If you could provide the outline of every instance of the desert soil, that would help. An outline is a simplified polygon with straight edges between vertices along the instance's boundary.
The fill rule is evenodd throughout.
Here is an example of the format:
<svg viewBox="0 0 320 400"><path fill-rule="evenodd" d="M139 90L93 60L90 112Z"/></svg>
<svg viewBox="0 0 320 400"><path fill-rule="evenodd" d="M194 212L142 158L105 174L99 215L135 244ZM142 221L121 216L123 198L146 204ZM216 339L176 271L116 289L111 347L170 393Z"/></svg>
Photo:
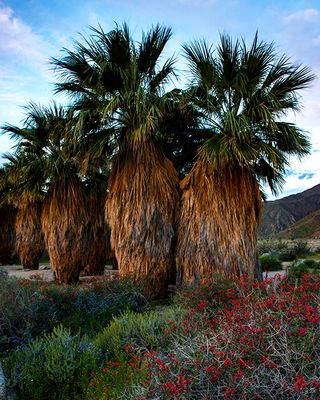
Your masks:
<svg viewBox="0 0 320 400"><path fill-rule="evenodd" d="M19 265L10 265L0 266L0 269L7 271L8 275L23 279L34 279L47 281L49 282L54 281L53 274L49 264L41 264L38 270L25 270ZM283 275L287 272L282 270L280 271L274 271L266 273L263 273L264 279L273 277L278 274ZM111 269L108 265L105 269L105 275L115 275L119 272ZM91 277L87 275L82 275L84 276L80 276L80 281L84 281L90 279Z"/></svg>
<svg viewBox="0 0 320 400"><path fill-rule="evenodd" d="M25 279L34 279L47 281L49 282L54 281L53 273L50 264L40 264L39 270L24 270L21 265L8 265L0 266L0 268L7 272L9 276L14 276L18 278ZM111 270L108 265L105 269L105 275L110 275L117 274L117 270ZM82 275L84 276L80 276L80 281L90 279L90 276L86 275Z"/></svg>

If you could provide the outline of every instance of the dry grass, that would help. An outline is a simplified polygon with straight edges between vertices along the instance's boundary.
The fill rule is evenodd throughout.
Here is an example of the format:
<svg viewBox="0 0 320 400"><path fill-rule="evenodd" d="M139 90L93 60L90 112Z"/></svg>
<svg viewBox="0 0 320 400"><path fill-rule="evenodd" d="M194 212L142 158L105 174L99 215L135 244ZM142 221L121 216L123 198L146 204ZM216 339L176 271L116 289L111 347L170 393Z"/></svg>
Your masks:
<svg viewBox="0 0 320 400"><path fill-rule="evenodd" d="M14 251L15 241L15 228L16 210L14 206L6 204L2 204L0 208L0 265L5 265L10 263L12 255Z"/></svg>
<svg viewBox="0 0 320 400"><path fill-rule="evenodd" d="M118 158L113 168L109 181L109 194L106 206L106 214L111 230L111 245L115 252L121 276L131 276L135 281L145 277L149 287L149 291L152 296L163 295L173 271L173 251L172 247L174 235L174 225L176 206L178 202L178 176L173 164L165 157L161 149L154 142L149 141L135 149L129 149Z"/></svg>
<svg viewBox="0 0 320 400"><path fill-rule="evenodd" d="M227 277L238 277L245 274L250 278L254 277L257 266L256 243L256 233L261 207L261 198L258 185L254 178L245 169L226 169L217 171L198 161L192 170L181 183L182 195L180 215L178 220L177 237L177 247L176 262L178 269L178 280L188 283L196 280L205 281L212 278L215 272Z"/></svg>
<svg viewBox="0 0 320 400"><path fill-rule="evenodd" d="M19 201L15 226L16 230L16 250L23 267L29 269L38 269L39 265L39 260L45 248L44 239L41 224L42 202L39 200L30 200L26 198Z"/></svg>
<svg viewBox="0 0 320 400"><path fill-rule="evenodd" d="M84 267L84 263L89 249L88 225L89 219L89 214L83 185L77 177L73 175L63 177L51 183L51 186L44 203L42 215L42 226L45 238L45 241L56 282L70 284L78 281L80 272Z"/></svg>

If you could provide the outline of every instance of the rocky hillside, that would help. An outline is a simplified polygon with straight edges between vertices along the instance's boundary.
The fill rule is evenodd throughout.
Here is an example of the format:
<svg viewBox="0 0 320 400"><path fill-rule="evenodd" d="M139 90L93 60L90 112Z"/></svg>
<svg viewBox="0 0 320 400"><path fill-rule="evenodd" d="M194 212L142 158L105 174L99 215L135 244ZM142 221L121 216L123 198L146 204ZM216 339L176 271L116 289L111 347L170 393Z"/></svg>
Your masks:
<svg viewBox="0 0 320 400"><path fill-rule="evenodd" d="M280 232L285 230L304 218L309 215L320 209L320 184L300 193L283 198L278 200L265 202L262 216L259 228L258 236L261 238L273 237Z"/></svg>
<svg viewBox="0 0 320 400"><path fill-rule="evenodd" d="M296 223L285 230L284 230L274 236L278 238L289 239L320 239L320 210L317 210L306 217L300 220Z"/></svg>

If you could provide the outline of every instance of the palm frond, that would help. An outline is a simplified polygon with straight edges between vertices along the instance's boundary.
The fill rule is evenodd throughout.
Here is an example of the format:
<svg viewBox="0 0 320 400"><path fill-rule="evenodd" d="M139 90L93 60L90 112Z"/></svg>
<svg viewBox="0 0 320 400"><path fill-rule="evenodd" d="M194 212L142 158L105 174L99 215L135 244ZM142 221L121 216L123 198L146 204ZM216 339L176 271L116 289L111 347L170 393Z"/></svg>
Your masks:
<svg viewBox="0 0 320 400"><path fill-rule="evenodd" d="M142 40L138 47L137 52L137 64L139 72L151 76L155 74L157 64L162 53L166 45L170 39L172 35L172 28L162 26L158 24L156 26L151 28L147 33L142 35Z"/></svg>

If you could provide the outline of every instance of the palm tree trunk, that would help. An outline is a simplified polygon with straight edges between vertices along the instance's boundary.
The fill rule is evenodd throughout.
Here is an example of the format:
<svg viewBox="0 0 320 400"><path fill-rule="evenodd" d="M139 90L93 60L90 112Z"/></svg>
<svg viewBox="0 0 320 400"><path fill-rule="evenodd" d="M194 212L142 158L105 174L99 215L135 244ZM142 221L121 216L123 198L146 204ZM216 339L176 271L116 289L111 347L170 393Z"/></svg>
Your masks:
<svg viewBox="0 0 320 400"><path fill-rule="evenodd" d="M134 149L130 149L120 156L113 167L109 181L109 193L106 205L106 216L111 228L111 245L115 252L120 276L131 276L135 282L142 278L146 279L147 289L152 297L164 296L173 268L173 247L175 212L178 201L178 180L177 173L172 163L166 158L158 145L150 140Z"/></svg>
<svg viewBox="0 0 320 400"><path fill-rule="evenodd" d="M18 208L15 226L16 230L16 250L22 265L27 269L33 269L35 270L39 268L39 260L45 248L44 239L41 224L42 202L40 201L24 199L20 201Z"/></svg>
<svg viewBox="0 0 320 400"><path fill-rule="evenodd" d="M255 179L248 170L241 168L227 168L217 171L198 161L192 170L181 183L182 195L181 208L179 216L177 232L177 245L176 262L178 269L178 275L183 283L189 283L196 280L202 282L214 279L215 274L235 279L246 274L251 280L256 276L257 251L256 246L256 234L262 202L259 187Z"/></svg>
<svg viewBox="0 0 320 400"><path fill-rule="evenodd" d="M0 265L5 265L10 263L12 259L13 254L15 245L15 228L16 210L14 206L5 204L0 207Z"/></svg>
<svg viewBox="0 0 320 400"><path fill-rule="evenodd" d="M90 214L90 222L88 226L88 231L89 247L87 257L87 262L85 266L85 272L90 275L103 275L107 259L111 258L110 237L109 230L105 221L104 209L105 199L104 193L98 191L88 194L88 207Z"/></svg>
<svg viewBox="0 0 320 400"><path fill-rule="evenodd" d="M64 283L69 284L76 283L79 278L80 272L84 267L89 243L87 236L87 226L89 222L89 216L85 193L81 182L77 176L73 175L52 182L49 192L45 200L42 215L42 226L45 238L45 241L56 282L60 284Z"/></svg>

